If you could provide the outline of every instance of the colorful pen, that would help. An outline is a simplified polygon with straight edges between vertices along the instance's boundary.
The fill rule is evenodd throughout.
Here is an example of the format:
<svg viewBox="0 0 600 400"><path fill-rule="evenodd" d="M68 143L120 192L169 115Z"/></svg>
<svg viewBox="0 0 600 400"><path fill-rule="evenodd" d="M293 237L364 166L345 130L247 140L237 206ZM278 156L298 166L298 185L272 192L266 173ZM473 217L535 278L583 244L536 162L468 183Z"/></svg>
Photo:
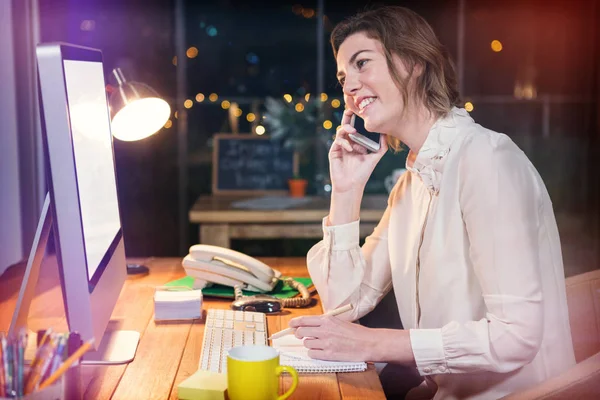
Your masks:
<svg viewBox="0 0 600 400"><path fill-rule="evenodd" d="M77 361L89 350L94 342L93 338L86 342L65 361L49 378L42 382L39 388L41 390L55 382L58 379Z"/></svg>
<svg viewBox="0 0 600 400"><path fill-rule="evenodd" d="M5 338L4 333L0 333L0 396L5 397L6 395L6 387L5 372L6 370L4 365L5 343Z"/></svg>

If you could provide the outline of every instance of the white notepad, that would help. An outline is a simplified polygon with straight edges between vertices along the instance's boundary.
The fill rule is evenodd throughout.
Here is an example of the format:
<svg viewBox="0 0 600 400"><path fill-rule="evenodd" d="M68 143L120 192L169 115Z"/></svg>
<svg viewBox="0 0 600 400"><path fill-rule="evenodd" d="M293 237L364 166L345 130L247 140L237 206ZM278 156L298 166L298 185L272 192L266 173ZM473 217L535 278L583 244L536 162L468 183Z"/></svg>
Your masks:
<svg viewBox="0 0 600 400"><path fill-rule="evenodd" d="M202 314L202 290L190 290L188 287L183 290L174 290L173 287L158 287L154 295L154 303L155 311L154 320L159 321L180 320L201 318Z"/></svg>
<svg viewBox="0 0 600 400"><path fill-rule="evenodd" d="M272 341L272 346L280 352L280 364L294 367L298 373L326 373L349 372L358 372L366 370L367 366L366 362L346 362L328 361L313 359L308 356L308 350L304 346L302 340L297 338L293 335L286 335Z"/></svg>

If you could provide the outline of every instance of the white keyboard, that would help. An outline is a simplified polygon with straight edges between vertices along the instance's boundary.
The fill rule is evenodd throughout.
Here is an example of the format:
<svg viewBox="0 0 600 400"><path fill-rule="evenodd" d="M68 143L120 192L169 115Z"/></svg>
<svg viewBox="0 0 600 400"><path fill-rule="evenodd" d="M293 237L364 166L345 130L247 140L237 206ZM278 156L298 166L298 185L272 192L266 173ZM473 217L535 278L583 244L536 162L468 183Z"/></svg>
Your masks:
<svg viewBox="0 0 600 400"><path fill-rule="evenodd" d="M222 373L226 373L227 369L227 354L229 349L236 346L254 344L267 345L267 324L265 314L256 312L225 310L221 309L208 309L206 318L204 335L199 365L199 369Z"/></svg>

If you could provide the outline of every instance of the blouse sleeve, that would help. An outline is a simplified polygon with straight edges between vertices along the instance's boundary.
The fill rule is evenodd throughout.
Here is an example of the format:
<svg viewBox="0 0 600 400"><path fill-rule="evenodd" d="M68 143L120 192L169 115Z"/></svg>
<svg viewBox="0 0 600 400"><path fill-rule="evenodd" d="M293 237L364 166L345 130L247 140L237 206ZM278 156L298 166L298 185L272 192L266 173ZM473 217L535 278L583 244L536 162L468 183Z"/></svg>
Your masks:
<svg viewBox="0 0 600 400"><path fill-rule="evenodd" d="M331 310L347 304L353 304L353 309L351 313L345 313L339 316L346 320L354 321L371 311L391 288L392 284L388 251L388 227L390 210L388 206L381 220L371 235L367 237L363 246L359 246L359 221L335 226L327 226L328 217L323 218L323 239L310 249L307 255L307 264L309 272L314 284L317 289L325 311Z"/></svg>
<svg viewBox="0 0 600 400"><path fill-rule="evenodd" d="M464 147L459 169L461 209L470 244L470 259L480 286L486 307L486 316L478 321L453 321L438 329L416 329L410 331L411 342L418 369L422 375L445 373L467 373L479 371L509 372L530 363L537 353L542 340L543 320L542 292L538 248L542 183L533 166L520 150L504 135L495 138L482 134Z"/></svg>

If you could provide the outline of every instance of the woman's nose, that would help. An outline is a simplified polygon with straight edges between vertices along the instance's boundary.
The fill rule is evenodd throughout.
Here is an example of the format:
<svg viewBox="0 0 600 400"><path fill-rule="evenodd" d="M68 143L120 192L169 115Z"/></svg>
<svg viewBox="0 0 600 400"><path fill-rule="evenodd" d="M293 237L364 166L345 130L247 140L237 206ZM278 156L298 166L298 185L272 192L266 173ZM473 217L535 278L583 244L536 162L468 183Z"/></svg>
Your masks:
<svg viewBox="0 0 600 400"><path fill-rule="evenodd" d="M360 82L358 79L347 76L344 83L343 88L344 95L345 94L351 96L355 94L360 87Z"/></svg>

